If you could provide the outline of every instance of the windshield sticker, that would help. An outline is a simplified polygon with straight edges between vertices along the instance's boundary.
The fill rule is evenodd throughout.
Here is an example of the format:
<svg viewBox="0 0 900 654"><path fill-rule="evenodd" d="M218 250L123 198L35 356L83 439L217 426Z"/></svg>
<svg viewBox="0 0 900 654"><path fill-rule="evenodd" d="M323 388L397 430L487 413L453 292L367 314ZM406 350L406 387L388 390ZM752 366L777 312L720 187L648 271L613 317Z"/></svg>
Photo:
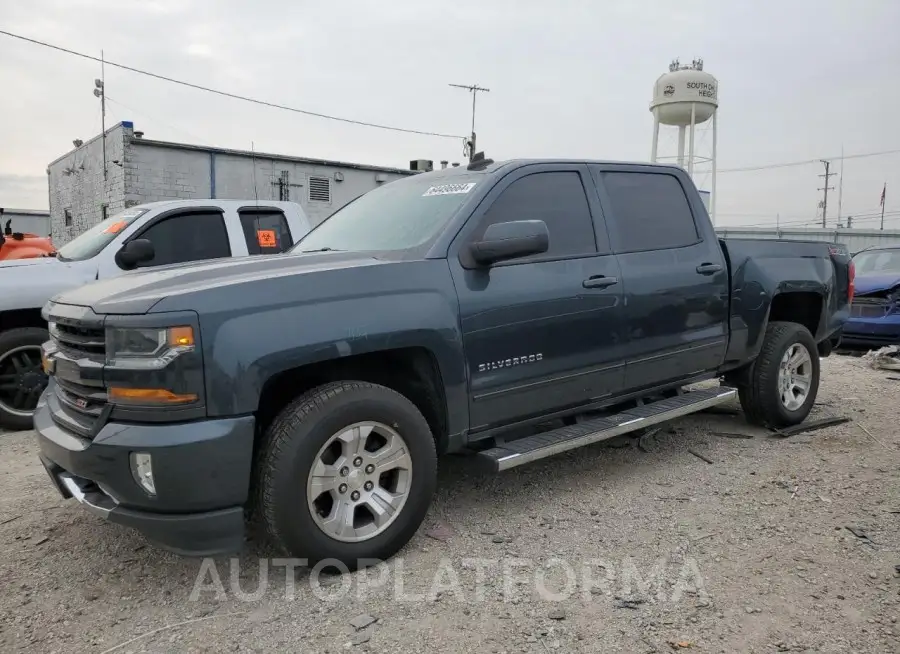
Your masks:
<svg viewBox="0 0 900 654"><path fill-rule="evenodd" d="M476 183L457 183L430 187L423 195L423 197L427 197L454 194L468 194L476 185Z"/></svg>
<svg viewBox="0 0 900 654"><path fill-rule="evenodd" d="M123 230L129 224L124 220L120 220L113 223L106 228L103 232L110 234L116 234Z"/></svg>
<svg viewBox="0 0 900 654"><path fill-rule="evenodd" d="M277 242L275 230L257 230L257 237L259 246L263 248L272 248L277 247Z"/></svg>

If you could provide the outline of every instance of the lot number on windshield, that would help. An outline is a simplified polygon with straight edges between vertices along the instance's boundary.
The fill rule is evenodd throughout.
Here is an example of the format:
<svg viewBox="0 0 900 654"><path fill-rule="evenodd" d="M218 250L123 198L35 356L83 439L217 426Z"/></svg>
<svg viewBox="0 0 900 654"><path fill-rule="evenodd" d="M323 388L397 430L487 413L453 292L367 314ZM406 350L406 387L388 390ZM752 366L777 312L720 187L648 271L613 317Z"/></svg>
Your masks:
<svg viewBox="0 0 900 654"><path fill-rule="evenodd" d="M431 187L422 195L425 197L453 194L468 194L476 185L476 183L458 183Z"/></svg>

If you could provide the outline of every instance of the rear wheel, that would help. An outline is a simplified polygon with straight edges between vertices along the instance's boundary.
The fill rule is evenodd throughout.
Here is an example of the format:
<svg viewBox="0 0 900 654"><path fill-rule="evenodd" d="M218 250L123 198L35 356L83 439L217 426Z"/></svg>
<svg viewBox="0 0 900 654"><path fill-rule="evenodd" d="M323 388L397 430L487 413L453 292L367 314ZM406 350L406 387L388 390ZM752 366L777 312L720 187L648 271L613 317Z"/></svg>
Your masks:
<svg viewBox="0 0 900 654"><path fill-rule="evenodd" d="M740 401L748 421L754 424L776 427L792 426L801 423L806 419L815 403L820 379L820 363L817 346L810 332L803 325L787 322L772 322L767 327L762 349L750 371L749 382L739 388Z"/></svg>
<svg viewBox="0 0 900 654"><path fill-rule="evenodd" d="M276 545L294 557L308 560L311 565L331 558L351 570L389 558L407 543L423 521L436 485L436 454L434 440L426 421L412 402L389 388L363 382L350 381L323 385L303 395L281 412L267 432L267 444L259 459L259 506L264 529Z"/></svg>
<svg viewBox="0 0 900 654"><path fill-rule="evenodd" d="M36 327L15 328L0 334L0 427L10 430L22 430L31 429L33 425L33 414L40 396L47 384L47 378L41 367L41 345L50 338L46 329Z"/></svg>

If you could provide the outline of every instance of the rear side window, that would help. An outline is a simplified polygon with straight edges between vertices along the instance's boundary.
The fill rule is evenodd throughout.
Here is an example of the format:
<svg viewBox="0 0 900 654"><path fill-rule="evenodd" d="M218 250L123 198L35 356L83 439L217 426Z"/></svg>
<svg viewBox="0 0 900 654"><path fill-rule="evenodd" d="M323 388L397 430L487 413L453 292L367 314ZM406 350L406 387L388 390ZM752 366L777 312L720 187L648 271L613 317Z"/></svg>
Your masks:
<svg viewBox="0 0 900 654"><path fill-rule="evenodd" d="M699 240L696 225L685 193L678 179L673 175L657 173L619 172L604 172L600 176L611 203L612 215L606 218L614 250L619 253L678 248L695 244Z"/></svg>
<svg viewBox="0 0 900 654"><path fill-rule="evenodd" d="M527 175L516 180L503 190L487 211L473 237L474 241L482 236L489 225L501 222L525 220L543 220L547 226L549 234L549 251L532 258L562 257L593 254L597 252L594 230L590 210L580 174L576 172L544 172ZM531 258L524 258L516 261L526 261Z"/></svg>
<svg viewBox="0 0 900 654"><path fill-rule="evenodd" d="M241 210L239 214L241 223L249 254L253 255L264 254L275 254L283 252L293 246L293 242L285 215L280 211Z"/></svg>
<svg viewBox="0 0 900 654"><path fill-rule="evenodd" d="M220 212L194 212L174 215L163 219L153 224L134 238L148 239L153 244L155 253L154 258L148 262L140 264L141 268L227 257L231 255L230 245L225 224Z"/></svg>

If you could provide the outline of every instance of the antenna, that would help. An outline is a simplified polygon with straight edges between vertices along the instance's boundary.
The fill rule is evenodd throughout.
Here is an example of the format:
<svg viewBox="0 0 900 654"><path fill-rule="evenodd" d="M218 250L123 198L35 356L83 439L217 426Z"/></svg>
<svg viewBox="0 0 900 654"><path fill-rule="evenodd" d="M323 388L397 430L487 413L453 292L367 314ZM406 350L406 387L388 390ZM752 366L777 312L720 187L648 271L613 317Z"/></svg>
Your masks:
<svg viewBox="0 0 900 654"><path fill-rule="evenodd" d="M253 172L254 192L257 208L259 208L259 201L257 184L256 171L255 143L251 140L251 156L252 160Z"/></svg>
<svg viewBox="0 0 900 654"><path fill-rule="evenodd" d="M490 89L474 85L449 84L449 86L466 90L472 93L472 113L471 136L465 147L467 155L471 161L476 151L475 117L476 101L477 92L490 92Z"/></svg>

